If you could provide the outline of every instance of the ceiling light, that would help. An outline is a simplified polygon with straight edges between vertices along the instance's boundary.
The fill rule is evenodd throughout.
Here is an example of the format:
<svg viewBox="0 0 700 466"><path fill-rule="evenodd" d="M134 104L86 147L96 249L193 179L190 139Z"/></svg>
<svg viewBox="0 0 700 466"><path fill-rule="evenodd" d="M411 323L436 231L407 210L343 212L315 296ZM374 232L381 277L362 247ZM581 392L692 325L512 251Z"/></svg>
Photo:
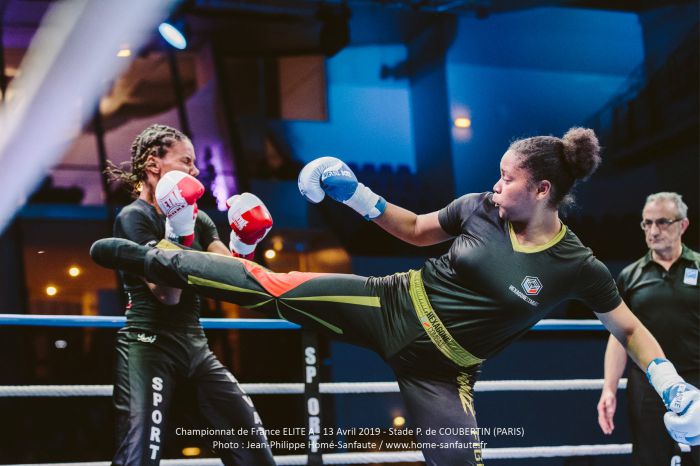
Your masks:
<svg viewBox="0 0 700 466"><path fill-rule="evenodd" d="M158 30L165 41L173 47L179 50L184 50L187 45L187 41L183 33L174 26L166 22L159 24Z"/></svg>
<svg viewBox="0 0 700 466"><path fill-rule="evenodd" d="M72 277L76 277L80 275L81 271L81 270L79 267L75 266L71 266L68 271L69 275Z"/></svg>

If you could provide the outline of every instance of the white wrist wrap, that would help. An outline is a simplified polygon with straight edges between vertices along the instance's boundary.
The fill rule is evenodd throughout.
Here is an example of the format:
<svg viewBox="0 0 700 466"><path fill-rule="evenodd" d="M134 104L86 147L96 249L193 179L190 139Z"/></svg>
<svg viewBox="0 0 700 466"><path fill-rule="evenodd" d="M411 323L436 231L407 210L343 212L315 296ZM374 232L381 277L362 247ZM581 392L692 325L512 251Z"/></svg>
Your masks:
<svg viewBox="0 0 700 466"><path fill-rule="evenodd" d="M362 183L358 183L356 191L344 204L350 207L364 217L370 219L377 217L383 212L376 209L376 207L379 202L380 196L376 194L369 188Z"/></svg>
<svg viewBox="0 0 700 466"><path fill-rule="evenodd" d="M672 363L667 360L661 359L654 359L649 365L647 369L647 376L649 381L658 394L663 398L663 394L666 389L671 386L678 383L684 383L684 381L678 374Z"/></svg>
<svg viewBox="0 0 700 466"><path fill-rule="evenodd" d="M246 256L255 251L257 244L250 245L243 242L237 236L234 231L231 231L229 246L229 249L234 252L241 255Z"/></svg>

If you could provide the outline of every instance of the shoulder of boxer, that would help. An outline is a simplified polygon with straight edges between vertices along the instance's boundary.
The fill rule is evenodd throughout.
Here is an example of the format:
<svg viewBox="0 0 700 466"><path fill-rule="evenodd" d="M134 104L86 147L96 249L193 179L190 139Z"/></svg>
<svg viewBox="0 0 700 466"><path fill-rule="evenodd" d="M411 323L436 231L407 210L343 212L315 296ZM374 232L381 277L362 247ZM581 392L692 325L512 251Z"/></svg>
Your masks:
<svg viewBox="0 0 700 466"><path fill-rule="evenodd" d="M466 222L474 212L486 203L493 205L487 193L469 193L455 199L438 211L438 220L442 229L449 234L456 237L464 231Z"/></svg>
<svg viewBox="0 0 700 466"><path fill-rule="evenodd" d="M198 210L195 228L199 242L203 249L206 250L211 243L220 239L219 233L216 225L209 215L201 210Z"/></svg>
<svg viewBox="0 0 700 466"><path fill-rule="evenodd" d="M164 227L161 218L153 210L152 214L137 206L130 204L122 209L116 217L113 229L114 236L129 239L140 244L145 244L151 241L162 239Z"/></svg>

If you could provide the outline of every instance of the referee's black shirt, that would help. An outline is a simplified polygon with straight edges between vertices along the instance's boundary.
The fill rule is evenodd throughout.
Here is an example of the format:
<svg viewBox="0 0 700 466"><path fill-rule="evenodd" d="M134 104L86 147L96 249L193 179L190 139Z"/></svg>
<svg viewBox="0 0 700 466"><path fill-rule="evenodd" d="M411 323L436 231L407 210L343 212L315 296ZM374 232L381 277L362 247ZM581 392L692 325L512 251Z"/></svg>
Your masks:
<svg viewBox="0 0 700 466"><path fill-rule="evenodd" d="M667 357L675 366L680 375L689 382L697 386L700 382L700 285L698 275L700 263L700 254L683 245L682 254L667 271L659 264L652 260L651 251L635 262L623 269L618 278L617 283L621 295L633 312L657 339Z"/></svg>

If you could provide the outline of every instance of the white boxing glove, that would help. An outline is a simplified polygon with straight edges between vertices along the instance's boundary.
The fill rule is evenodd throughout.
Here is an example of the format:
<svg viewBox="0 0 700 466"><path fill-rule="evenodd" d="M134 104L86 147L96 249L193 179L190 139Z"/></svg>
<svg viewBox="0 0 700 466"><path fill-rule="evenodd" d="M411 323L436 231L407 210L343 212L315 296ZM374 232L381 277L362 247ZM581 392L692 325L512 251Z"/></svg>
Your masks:
<svg viewBox="0 0 700 466"><path fill-rule="evenodd" d="M646 371L649 381L662 398L664 403L669 411L664 416L664 422L668 432L675 441L694 446L700 445L700 391L692 385L686 383L677 373L672 363L667 360L658 358L652 361Z"/></svg>
<svg viewBox="0 0 700 466"><path fill-rule="evenodd" d="M233 254L239 256L246 258L251 258L255 250L256 246L267 234L273 226L273 221L270 213L262 201L256 196L247 192L233 196L227 200L228 212L228 219L232 230L231 233L229 246Z"/></svg>
<svg viewBox="0 0 700 466"><path fill-rule="evenodd" d="M194 233L197 211L196 201L204 194L204 187L195 177L180 171L169 171L162 176L156 187L156 201L160 209L166 217L166 238L172 241L177 242L185 246L191 246L194 240Z"/></svg>
<svg viewBox="0 0 700 466"><path fill-rule="evenodd" d="M327 194L336 201L346 204L368 220L374 219L384 213L386 206L386 201L363 184L359 183L354 173L345 163L335 157L321 157L305 165L298 176L298 185L300 192L304 198L313 203L320 203Z"/></svg>

